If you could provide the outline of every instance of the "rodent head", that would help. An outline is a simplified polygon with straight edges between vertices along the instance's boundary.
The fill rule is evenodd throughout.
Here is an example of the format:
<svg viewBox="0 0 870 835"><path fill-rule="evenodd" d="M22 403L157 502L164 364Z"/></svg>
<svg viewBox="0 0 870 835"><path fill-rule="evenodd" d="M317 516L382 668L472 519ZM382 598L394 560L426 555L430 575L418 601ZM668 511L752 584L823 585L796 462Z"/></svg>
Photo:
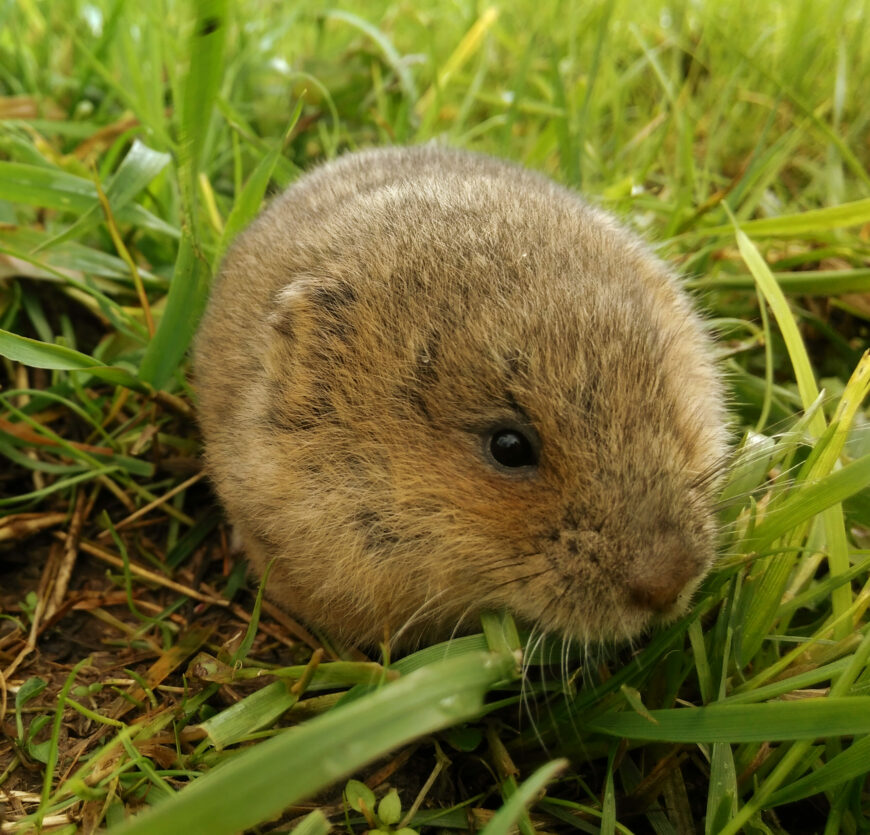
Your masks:
<svg viewBox="0 0 870 835"><path fill-rule="evenodd" d="M352 211L319 220L319 238L271 299L261 374L247 408L255 415L245 444L251 463L234 461L241 489L224 501L261 562L278 555L273 587L301 616L367 642L381 640L386 627L408 641L446 632L481 609L505 607L529 623L585 641L632 638L655 619L677 615L714 558L713 490L717 463L724 452L720 389L698 321L666 268L610 218L542 179L517 172L518 184L497 177L444 177L436 183L381 189Z"/></svg>

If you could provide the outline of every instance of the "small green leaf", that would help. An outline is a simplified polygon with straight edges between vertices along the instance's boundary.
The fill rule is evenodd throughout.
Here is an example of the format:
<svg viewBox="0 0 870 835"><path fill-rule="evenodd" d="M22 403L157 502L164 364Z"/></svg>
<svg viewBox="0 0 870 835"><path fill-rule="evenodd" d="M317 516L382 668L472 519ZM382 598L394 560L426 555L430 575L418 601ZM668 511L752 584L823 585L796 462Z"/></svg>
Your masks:
<svg viewBox="0 0 870 835"><path fill-rule="evenodd" d="M373 812L376 804L376 798L372 790L362 782L353 779L348 781L345 787L344 794L346 801L350 807L356 811L362 812L364 807L369 812Z"/></svg>
<svg viewBox="0 0 870 835"><path fill-rule="evenodd" d="M653 723L657 723L657 721L643 703L640 691L623 683L620 688L626 700L635 712L649 721Z"/></svg>
<svg viewBox="0 0 870 835"><path fill-rule="evenodd" d="M38 762L47 763L50 752L51 744L51 740L46 740L42 742L34 742L34 737L36 737L45 726L51 722L52 717L48 715L36 716L32 721L28 730L27 741L27 751L29 756Z"/></svg>
<svg viewBox="0 0 870 835"><path fill-rule="evenodd" d="M25 739L25 734L22 713L23 706L29 701L34 698L46 688L48 682L38 677L31 677L24 682L19 688L15 696L16 728L18 739L23 743Z"/></svg>
<svg viewBox="0 0 870 835"><path fill-rule="evenodd" d="M391 826L399 822L402 810L402 805L397 791L394 787L378 802L377 813L378 817L382 823Z"/></svg>
<svg viewBox="0 0 870 835"><path fill-rule="evenodd" d="M21 709L25 704L44 690L48 682L38 677L31 677L24 682L19 688L15 698L15 703L16 709Z"/></svg>
<svg viewBox="0 0 870 835"><path fill-rule="evenodd" d="M465 752L469 752L475 750L481 743L483 739L483 733L479 727L471 727L466 726L451 728L444 732L443 736L450 745L457 750Z"/></svg>

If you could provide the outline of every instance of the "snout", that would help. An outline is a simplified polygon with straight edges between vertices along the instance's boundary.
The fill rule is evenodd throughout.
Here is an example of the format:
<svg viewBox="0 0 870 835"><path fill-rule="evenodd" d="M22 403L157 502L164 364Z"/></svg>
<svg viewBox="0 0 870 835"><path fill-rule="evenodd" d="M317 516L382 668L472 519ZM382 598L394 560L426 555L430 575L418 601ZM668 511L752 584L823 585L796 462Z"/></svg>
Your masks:
<svg viewBox="0 0 870 835"><path fill-rule="evenodd" d="M673 609L684 589L703 574L708 561L704 556L705 546L698 542L693 542L676 530L672 530L659 538L658 542L647 552L638 554L629 576L627 585L631 601L640 608L659 614L666 613Z"/></svg>
<svg viewBox="0 0 870 835"><path fill-rule="evenodd" d="M692 566L675 561L673 564L663 569L648 570L644 568L634 573L629 582L629 595L633 603L643 609L647 609L657 613L665 613L675 605L681 593L690 581L696 578L699 572Z"/></svg>

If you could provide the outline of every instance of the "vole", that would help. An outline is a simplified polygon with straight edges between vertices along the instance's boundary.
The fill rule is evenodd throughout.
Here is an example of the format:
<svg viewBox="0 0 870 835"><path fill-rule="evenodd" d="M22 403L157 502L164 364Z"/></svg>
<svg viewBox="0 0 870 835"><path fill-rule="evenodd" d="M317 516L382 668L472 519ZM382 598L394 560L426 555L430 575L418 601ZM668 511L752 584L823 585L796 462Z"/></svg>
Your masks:
<svg viewBox="0 0 870 835"><path fill-rule="evenodd" d="M529 625L583 642L632 639L653 622L678 616L714 559L714 496L727 441L722 388L704 326L671 270L617 220L544 176L484 155L432 146L373 150L347 154L304 175L271 203L232 246L216 279L195 344L195 376L207 469L254 569L260 572L275 558L267 593L302 619L359 644L373 644L392 634L406 644L442 637L475 624L479 610L506 608Z"/></svg>

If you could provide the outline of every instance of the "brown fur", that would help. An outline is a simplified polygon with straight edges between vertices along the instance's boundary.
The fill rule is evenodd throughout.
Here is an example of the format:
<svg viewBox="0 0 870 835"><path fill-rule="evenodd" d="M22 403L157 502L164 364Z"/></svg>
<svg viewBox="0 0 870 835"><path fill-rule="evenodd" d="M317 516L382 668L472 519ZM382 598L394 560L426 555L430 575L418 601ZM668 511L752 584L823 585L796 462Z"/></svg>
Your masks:
<svg viewBox="0 0 870 835"><path fill-rule="evenodd" d="M225 261L196 343L195 369L208 470L257 571L276 557L269 594L308 621L363 643L378 642L387 628L407 642L449 634L464 616L471 628L480 609L506 607L527 622L585 641L633 637L657 617L678 614L713 559L712 470L724 453L722 393L703 328L669 270L615 220L544 177L484 156L426 146L349 154L310 173L281 195L237 241ZM498 470L485 454L487 430L503 424L532 427L541 441L538 468L517 473Z"/></svg>

